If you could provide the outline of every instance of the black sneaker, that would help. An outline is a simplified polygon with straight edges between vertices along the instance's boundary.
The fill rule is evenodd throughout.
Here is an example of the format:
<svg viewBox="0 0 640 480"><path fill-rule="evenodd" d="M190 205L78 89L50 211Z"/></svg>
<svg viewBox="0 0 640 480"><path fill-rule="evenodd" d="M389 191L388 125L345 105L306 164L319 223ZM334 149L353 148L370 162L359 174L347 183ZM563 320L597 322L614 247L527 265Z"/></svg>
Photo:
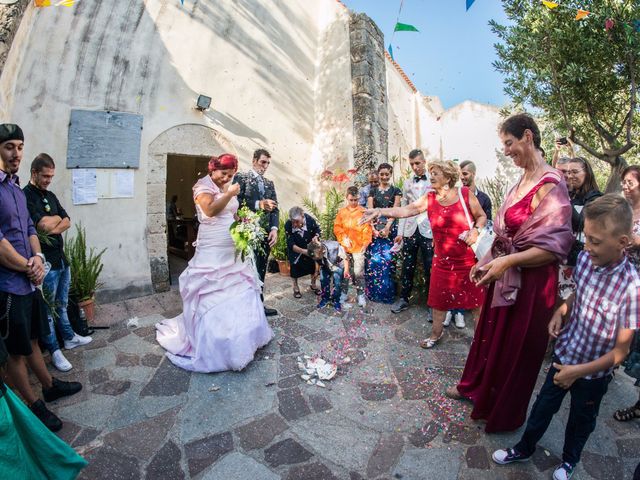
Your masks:
<svg viewBox="0 0 640 480"><path fill-rule="evenodd" d="M42 400L38 400L29 407L34 414L50 431L55 432L60 430L63 426L62 422L55 414L48 410Z"/></svg>
<svg viewBox="0 0 640 480"><path fill-rule="evenodd" d="M530 456L525 455L512 448L507 449L503 449L497 450L493 453L492 458L495 462L502 465L509 464L515 462L520 462L529 460Z"/></svg>
<svg viewBox="0 0 640 480"><path fill-rule="evenodd" d="M44 389L44 387L42 391L45 402L51 402L56 400L62 397L74 395L82 389L82 385L78 382L68 382L59 380L55 378L52 378L52 387L48 389Z"/></svg>

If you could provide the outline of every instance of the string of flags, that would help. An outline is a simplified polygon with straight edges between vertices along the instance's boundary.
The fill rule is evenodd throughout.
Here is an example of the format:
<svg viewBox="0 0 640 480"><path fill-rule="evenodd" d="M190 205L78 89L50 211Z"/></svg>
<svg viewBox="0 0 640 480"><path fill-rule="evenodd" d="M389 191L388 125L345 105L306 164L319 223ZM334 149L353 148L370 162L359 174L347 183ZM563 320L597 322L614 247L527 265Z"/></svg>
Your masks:
<svg viewBox="0 0 640 480"><path fill-rule="evenodd" d="M60 0L56 2L57 1L47 0L35 0L35 6L38 7L62 6L69 7L73 6L75 4L75 0Z"/></svg>
<svg viewBox="0 0 640 480"><path fill-rule="evenodd" d="M560 3L548 0L541 0L541 3L550 10L553 10L559 8L570 10L575 10L576 12L575 20L578 21L584 19L590 15L594 15L594 12L560 4ZM621 22L627 30L640 32L640 19L635 19L631 23ZM606 18L604 21L604 27L607 32L613 29L617 22L611 18Z"/></svg>

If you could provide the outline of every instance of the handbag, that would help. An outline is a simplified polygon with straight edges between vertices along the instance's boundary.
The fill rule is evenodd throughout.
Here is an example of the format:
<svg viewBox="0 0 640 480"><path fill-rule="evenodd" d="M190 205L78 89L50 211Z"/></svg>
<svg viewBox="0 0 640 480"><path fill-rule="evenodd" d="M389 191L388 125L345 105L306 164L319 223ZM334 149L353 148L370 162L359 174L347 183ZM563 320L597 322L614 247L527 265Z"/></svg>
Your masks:
<svg viewBox="0 0 640 480"><path fill-rule="evenodd" d="M475 243L470 246L474 252L477 260L481 259L490 251L494 241L494 233L492 229L485 226L481 229L479 229L479 234ZM474 227L474 223L469 214L465 201L464 201L461 188L459 188L459 199L465 214L470 229Z"/></svg>

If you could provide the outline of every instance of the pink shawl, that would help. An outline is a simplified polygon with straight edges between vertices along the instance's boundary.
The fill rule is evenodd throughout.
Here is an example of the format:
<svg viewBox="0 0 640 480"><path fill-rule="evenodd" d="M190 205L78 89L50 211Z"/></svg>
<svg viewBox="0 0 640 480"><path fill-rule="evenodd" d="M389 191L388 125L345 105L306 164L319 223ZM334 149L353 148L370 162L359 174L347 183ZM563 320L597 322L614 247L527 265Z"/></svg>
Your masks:
<svg viewBox="0 0 640 480"><path fill-rule="evenodd" d="M505 225L505 213L511 205L517 189L518 183L507 193L505 200L500 209L494 224L495 239L490 252L478 262L478 266L484 265L497 257L525 250L532 247L536 247L553 253L559 262L565 260L574 240L571 228L571 219L572 209L566 185L563 179L554 172L548 172L540 178L547 176L555 178L559 181L554 188L547 193L537 207L511 238L507 235ZM521 269L512 267L507 270L501 279L496 281L492 300L491 307L509 306L515 303L521 284Z"/></svg>

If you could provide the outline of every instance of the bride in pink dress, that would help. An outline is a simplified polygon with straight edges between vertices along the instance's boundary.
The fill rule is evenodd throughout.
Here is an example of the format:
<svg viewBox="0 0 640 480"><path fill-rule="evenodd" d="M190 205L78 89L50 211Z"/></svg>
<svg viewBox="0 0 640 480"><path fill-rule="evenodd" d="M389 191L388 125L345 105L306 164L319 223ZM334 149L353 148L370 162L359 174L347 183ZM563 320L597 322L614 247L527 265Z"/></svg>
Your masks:
<svg viewBox="0 0 640 480"><path fill-rule="evenodd" d="M235 258L235 247L229 231L238 207L237 195L240 187L230 182L238 167L237 158L229 153L210 159L209 166L210 174L198 181L192 188L199 224L195 255L179 278L179 284L183 305L183 314L156 324L157 340L167 351L167 357L177 366L186 370L201 372L214 372L243 369L254 357L255 351L268 343L273 338L273 333L267 322L260 296L261 286L253 264Z"/></svg>

